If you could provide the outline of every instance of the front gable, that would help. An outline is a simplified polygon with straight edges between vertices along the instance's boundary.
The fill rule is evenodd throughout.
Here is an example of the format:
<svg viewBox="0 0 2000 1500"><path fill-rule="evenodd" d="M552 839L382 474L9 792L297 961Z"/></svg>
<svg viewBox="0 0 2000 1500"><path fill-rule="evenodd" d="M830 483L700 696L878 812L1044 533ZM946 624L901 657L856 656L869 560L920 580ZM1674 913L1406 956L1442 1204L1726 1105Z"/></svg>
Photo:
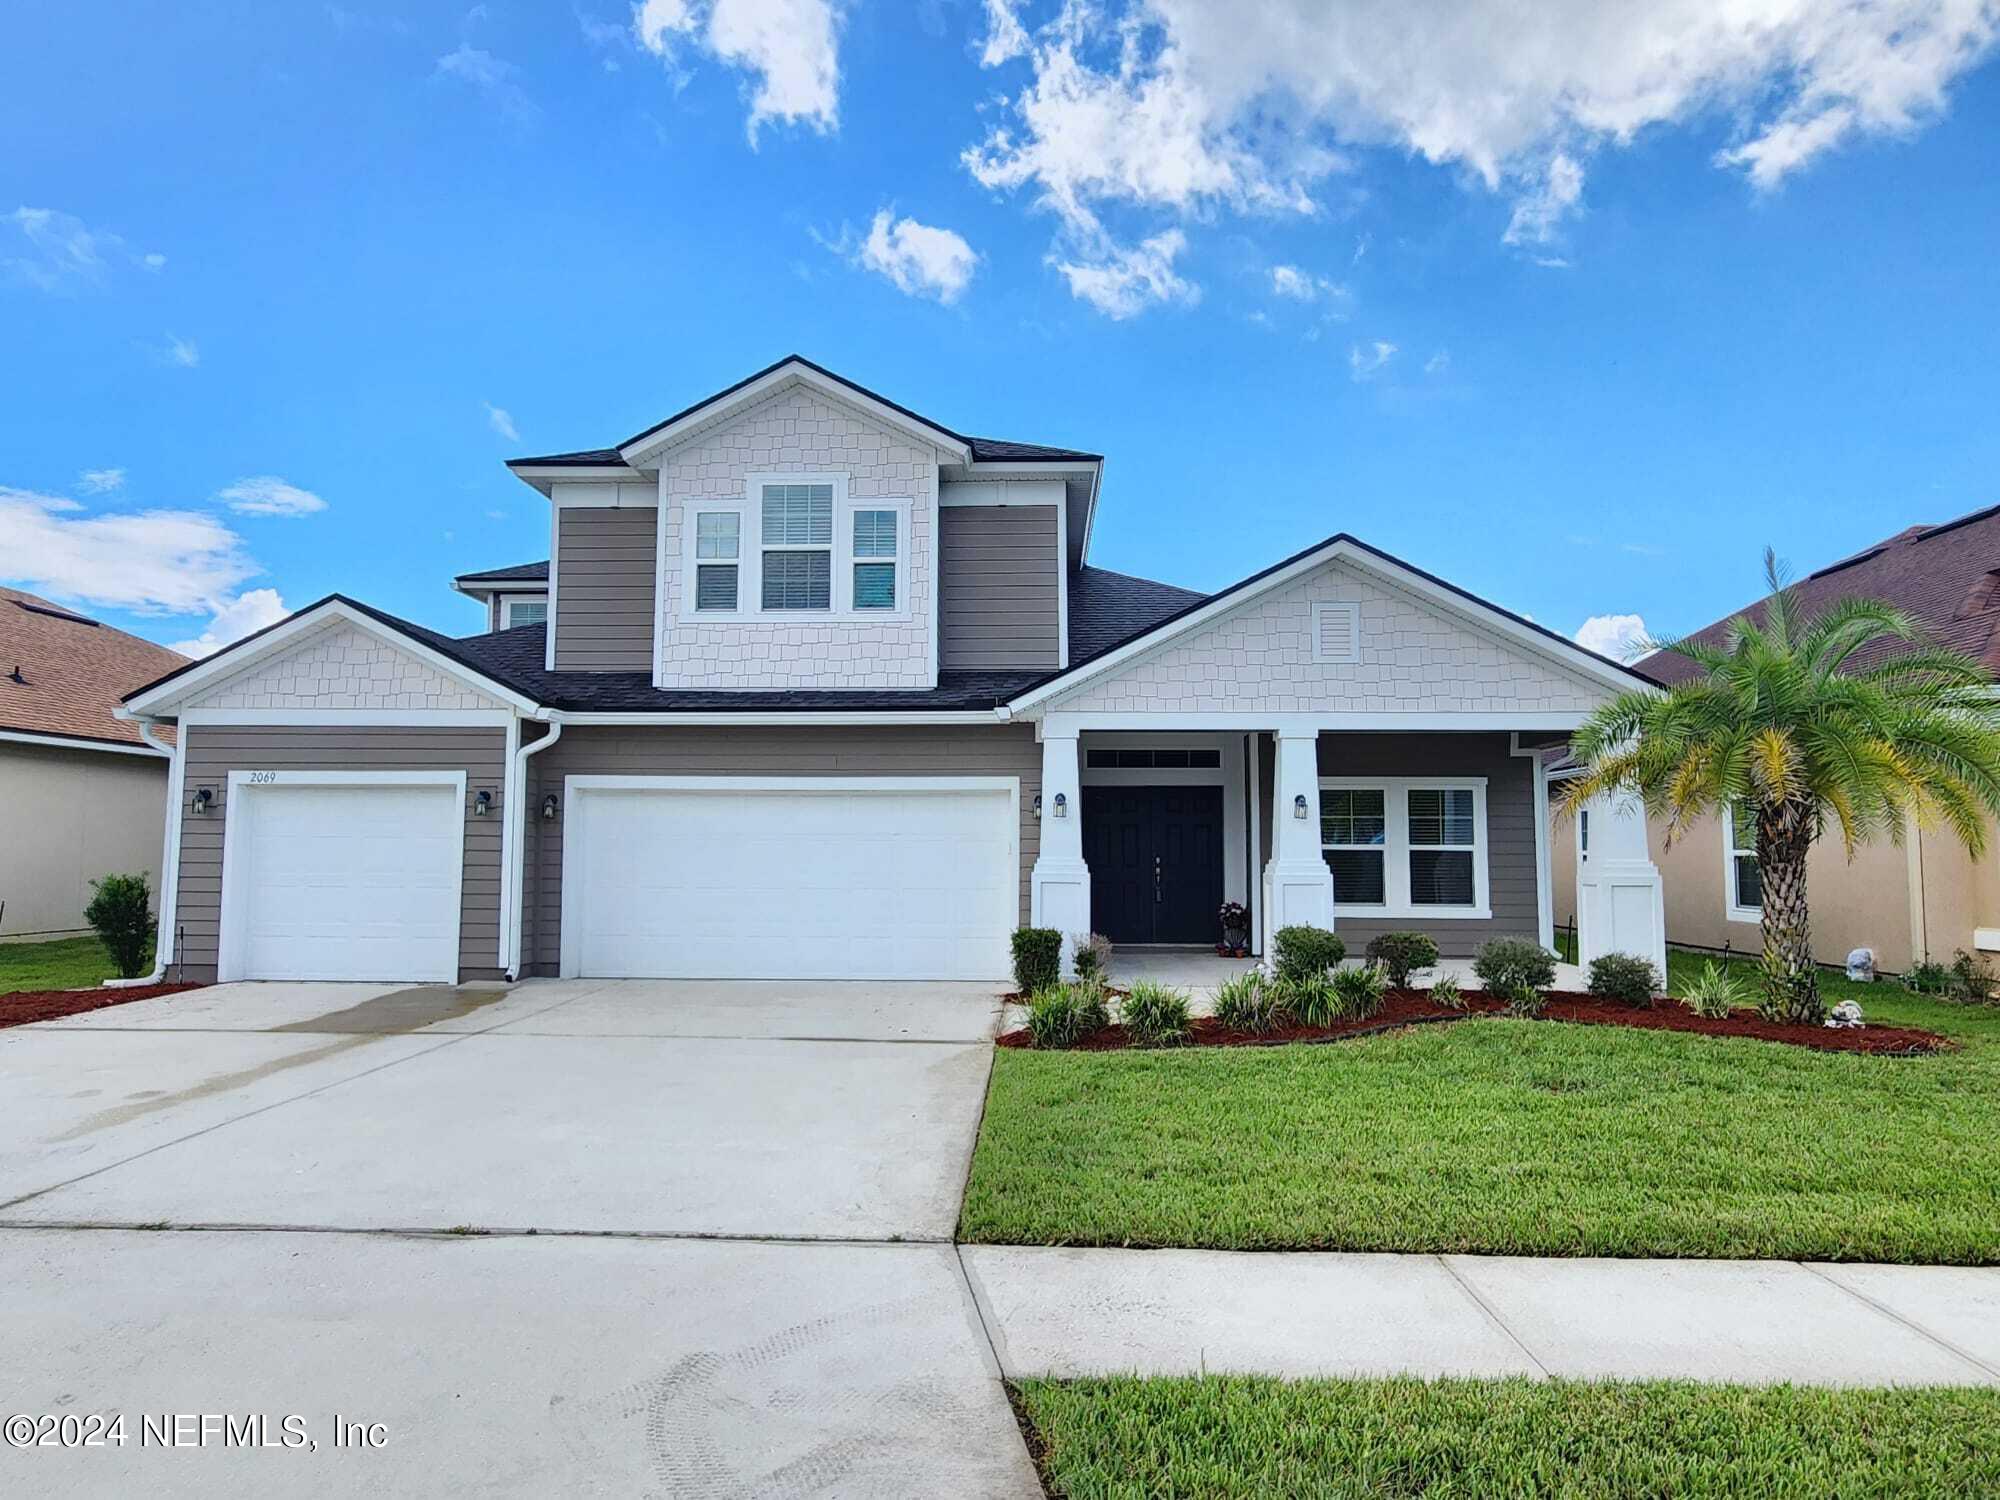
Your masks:
<svg viewBox="0 0 2000 1500"><path fill-rule="evenodd" d="M1048 699L1047 712L1126 713L1273 712L1403 714L1587 714L1612 696L1613 687L1560 664L1550 652L1517 642L1476 620L1472 611L1455 609L1345 558L1337 558L1246 599L1240 604Z"/></svg>
<svg viewBox="0 0 2000 1500"><path fill-rule="evenodd" d="M366 709L489 710L507 707L502 701L445 672L387 638L370 633L337 618L289 648L254 661L186 700L185 707L206 710L351 710Z"/></svg>

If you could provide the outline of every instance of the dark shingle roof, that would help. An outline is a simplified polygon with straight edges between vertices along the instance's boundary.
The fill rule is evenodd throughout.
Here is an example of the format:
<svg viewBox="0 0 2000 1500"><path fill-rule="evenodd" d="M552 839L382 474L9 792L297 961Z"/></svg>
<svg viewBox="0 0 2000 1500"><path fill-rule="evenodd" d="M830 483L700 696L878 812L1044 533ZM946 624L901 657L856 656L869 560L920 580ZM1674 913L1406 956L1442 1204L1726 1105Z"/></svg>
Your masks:
<svg viewBox="0 0 2000 1500"><path fill-rule="evenodd" d="M471 583L547 582L551 565L545 560L457 575L454 582L461 585Z"/></svg>
<svg viewBox="0 0 2000 1500"><path fill-rule="evenodd" d="M617 448L599 448L570 452L524 457L506 461L509 467L551 466L572 467L622 467L625 462Z"/></svg>
<svg viewBox="0 0 2000 1500"><path fill-rule="evenodd" d="M1068 631L1071 667L1076 667L1142 633L1208 597L1202 593L1087 565L1070 573Z"/></svg>
<svg viewBox="0 0 2000 1500"><path fill-rule="evenodd" d="M964 441L970 446L975 462L1056 462L1063 461L1100 462L1102 455L1080 450L1006 440L965 436Z"/></svg>
<svg viewBox="0 0 2000 1500"><path fill-rule="evenodd" d="M1880 598L1912 615L1937 643L1959 650L2000 672L2000 507L1991 507L1942 524L1910 527L1863 551L1822 568L1795 585L1806 614L1815 613L1842 598ZM1637 672L1666 685L1697 675L1698 669L1686 656L1662 652L1635 664ZM1693 633L1691 638L1720 645L1726 639L1730 621L1742 614L1761 621L1765 607L1761 600ZM1866 666L1909 648L1896 643L1878 643L1850 658L1852 666Z"/></svg>

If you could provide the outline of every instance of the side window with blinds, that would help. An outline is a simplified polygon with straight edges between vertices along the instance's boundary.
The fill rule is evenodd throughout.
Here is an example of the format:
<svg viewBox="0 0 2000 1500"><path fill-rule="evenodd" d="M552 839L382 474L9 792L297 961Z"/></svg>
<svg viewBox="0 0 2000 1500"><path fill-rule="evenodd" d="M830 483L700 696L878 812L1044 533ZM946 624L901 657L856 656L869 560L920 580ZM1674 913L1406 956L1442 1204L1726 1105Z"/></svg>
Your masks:
<svg viewBox="0 0 2000 1500"><path fill-rule="evenodd" d="M832 603L833 486L818 484L772 484L763 486L761 513L762 569L761 606L764 611L830 611Z"/></svg>
<svg viewBox="0 0 2000 1500"><path fill-rule="evenodd" d="M1359 660L1359 605L1351 603L1323 603L1314 605L1312 610L1313 658L1317 663L1353 663Z"/></svg>
<svg viewBox="0 0 2000 1500"><path fill-rule="evenodd" d="M696 560L695 609L699 612L734 612L738 607L739 595L740 543L741 517L737 512L706 512L696 514Z"/></svg>
<svg viewBox="0 0 2000 1500"><path fill-rule="evenodd" d="M853 608L857 610L890 610L897 606L897 576L899 555L898 516L894 509L858 509L853 512Z"/></svg>

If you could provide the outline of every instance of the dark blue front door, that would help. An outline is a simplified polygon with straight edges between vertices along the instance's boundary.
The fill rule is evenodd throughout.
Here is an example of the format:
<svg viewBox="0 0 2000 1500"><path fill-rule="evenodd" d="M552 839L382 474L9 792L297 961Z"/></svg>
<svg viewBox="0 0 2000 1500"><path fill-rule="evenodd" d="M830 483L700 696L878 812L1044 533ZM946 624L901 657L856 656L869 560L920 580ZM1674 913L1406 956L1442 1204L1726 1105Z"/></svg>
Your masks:
<svg viewBox="0 0 2000 1500"><path fill-rule="evenodd" d="M1212 943L1216 938L1222 883L1223 790L1219 787L1099 787L1082 790L1083 843L1091 874L1093 928L1117 943Z"/></svg>

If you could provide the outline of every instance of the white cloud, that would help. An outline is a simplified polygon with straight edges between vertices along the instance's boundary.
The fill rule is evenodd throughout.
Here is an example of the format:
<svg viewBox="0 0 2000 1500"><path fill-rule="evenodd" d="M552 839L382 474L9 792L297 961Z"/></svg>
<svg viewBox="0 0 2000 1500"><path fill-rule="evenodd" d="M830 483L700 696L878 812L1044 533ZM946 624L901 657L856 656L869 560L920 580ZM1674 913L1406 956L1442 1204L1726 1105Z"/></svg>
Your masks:
<svg viewBox="0 0 2000 1500"><path fill-rule="evenodd" d="M218 497L237 513L269 516L298 517L324 510L327 503L318 495L293 485L278 476L244 477L219 492Z"/></svg>
<svg viewBox="0 0 2000 1500"><path fill-rule="evenodd" d="M1648 633L1643 619L1638 613L1597 615L1588 618L1575 633L1574 638L1579 645L1620 662L1629 662L1647 653Z"/></svg>
<svg viewBox="0 0 2000 1500"><path fill-rule="evenodd" d="M855 264L884 276L904 294L929 297L949 306L969 287L980 257L963 237L951 230L926 225L907 217L892 222L892 212L885 208L875 215L868 234L852 255Z"/></svg>
<svg viewBox="0 0 2000 1500"><path fill-rule="evenodd" d="M1357 382L1367 381L1384 369L1398 352L1398 346L1392 342L1376 340L1366 345L1358 343L1351 345L1348 356L1351 378Z"/></svg>
<svg viewBox="0 0 2000 1500"><path fill-rule="evenodd" d="M1423 367L1423 373L1427 375L1435 375L1443 373L1449 369L1451 357L1448 351L1440 349L1427 360Z"/></svg>
<svg viewBox="0 0 2000 1500"><path fill-rule="evenodd" d="M511 442L519 442L519 432L510 412L483 400L481 404L486 413L489 425L495 433Z"/></svg>
<svg viewBox="0 0 2000 1500"><path fill-rule="evenodd" d="M1325 319L1333 322L1344 321L1353 306L1353 295L1350 288L1329 278L1289 264L1272 266L1270 274L1270 290L1275 297L1320 307ZM1317 337L1317 331L1310 336Z"/></svg>
<svg viewBox="0 0 2000 1500"><path fill-rule="evenodd" d="M455 79L483 94L503 113L518 124L526 124L539 117L541 110L518 81L520 71L516 65L468 42L462 42L455 50L438 58L434 76Z"/></svg>
<svg viewBox="0 0 2000 1500"><path fill-rule="evenodd" d="M181 510L85 515L75 500L0 486L0 576L30 589L68 601L151 613L180 614L210 609L260 570L245 552L240 537L216 516Z"/></svg>
<svg viewBox="0 0 2000 1500"><path fill-rule="evenodd" d="M169 331L165 336L165 342L157 351L160 357L168 363L180 368L195 368L200 362L199 348L194 341L183 338Z"/></svg>
<svg viewBox="0 0 2000 1500"><path fill-rule="evenodd" d="M173 642L170 648L190 657L203 657L277 622L291 613L276 589L262 588L247 591L235 597L218 601L208 624L197 638Z"/></svg>
<svg viewBox="0 0 2000 1500"><path fill-rule="evenodd" d="M1018 17L1013 0L985 0L987 32L981 55L981 65L990 69L1015 58L1027 55L1030 49L1028 33Z"/></svg>
<svg viewBox="0 0 2000 1500"><path fill-rule="evenodd" d="M1072 294L1113 319L1124 320L1155 304L1176 302L1190 305L1199 300L1200 289L1174 272L1173 263L1186 246L1185 234L1174 228L1147 239L1136 246L1122 248L1103 241L1093 253L1070 261L1052 255L1050 261L1065 279Z"/></svg>
<svg viewBox="0 0 2000 1500"><path fill-rule="evenodd" d="M75 216L54 209L22 206L0 218L0 280L26 285L45 292L61 292L101 283L112 267L135 264L155 272L165 266L165 257L156 253L139 254L131 250L121 235L92 230Z"/></svg>
<svg viewBox="0 0 2000 1500"><path fill-rule="evenodd" d="M746 131L753 147L765 122L802 123L824 134L837 129L839 97L838 35L842 17L834 0L643 0L634 6L634 31L641 46L675 68L682 48L691 46L752 77Z"/></svg>
<svg viewBox="0 0 2000 1500"><path fill-rule="evenodd" d="M1554 0L1525 7L1506 0L1409 0L1330 7L1319 0L1071 0L1023 45L991 10L987 51L1001 62L1025 56L1031 76L964 162L979 182L1001 190L1029 188L1070 225L1092 227L1107 204L1135 205L1184 217L1217 209L1312 212L1314 187L1356 146L1412 153L1517 200L1505 234L1516 244L1541 245L1580 201L1590 153L1624 146L1655 127L1696 125L1736 137L1715 159L1764 189L1857 135L1911 133L1946 108L1950 86L1989 54L2000 34L2000 5L1993 0Z"/></svg>
<svg viewBox="0 0 2000 1500"><path fill-rule="evenodd" d="M89 494L105 494L122 488L126 480L126 472L122 467L84 470L78 477L78 488Z"/></svg>

